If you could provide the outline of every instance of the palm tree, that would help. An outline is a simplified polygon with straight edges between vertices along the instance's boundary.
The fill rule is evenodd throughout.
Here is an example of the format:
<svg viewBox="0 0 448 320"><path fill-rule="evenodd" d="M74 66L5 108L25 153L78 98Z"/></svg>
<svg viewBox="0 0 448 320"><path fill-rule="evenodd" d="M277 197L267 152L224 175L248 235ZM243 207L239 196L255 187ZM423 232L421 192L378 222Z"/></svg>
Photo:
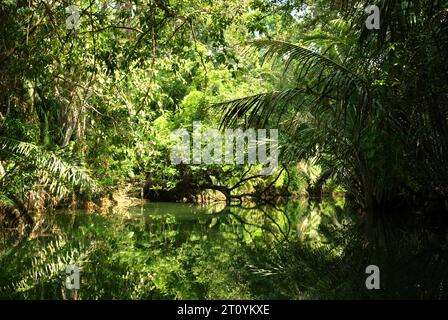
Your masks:
<svg viewBox="0 0 448 320"><path fill-rule="evenodd" d="M4 172L0 178L0 200L7 206L17 208L25 214L28 210L25 204L24 195L17 191L17 186L13 185L17 182L17 177L31 179L35 179L41 188L45 188L50 192L52 196L61 197L66 196L70 191L75 190L82 192L95 192L97 188L95 181L87 174L86 170L80 167L70 164L54 153L32 143L17 140L11 137L4 136L0 136L0 158L2 161L6 160L14 164L7 172Z"/></svg>
<svg viewBox="0 0 448 320"><path fill-rule="evenodd" d="M282 154L284 160L314 159L343 184L354 198L355 203L365 211L392 206L399 201L406 201L411 205L431 199L448 200L448 174L444 168L448 168L448 108L447 104L448 74L445 58L448 47L448 1L395 1L389 0L377 1L381 12L381 30L367 30L363 23L366 18L365 9L372 1L338 1L343 17L330 22L335 28L332 34L313 35L311 44L306 47L306 41L299 45L273 40L260 40L253 42L252 46L263 52L264 60L270 60L282 65L285 81L279 91L265 93L223 103L225 109L221 126L278 126L282 130L284 140Z"/></svg>

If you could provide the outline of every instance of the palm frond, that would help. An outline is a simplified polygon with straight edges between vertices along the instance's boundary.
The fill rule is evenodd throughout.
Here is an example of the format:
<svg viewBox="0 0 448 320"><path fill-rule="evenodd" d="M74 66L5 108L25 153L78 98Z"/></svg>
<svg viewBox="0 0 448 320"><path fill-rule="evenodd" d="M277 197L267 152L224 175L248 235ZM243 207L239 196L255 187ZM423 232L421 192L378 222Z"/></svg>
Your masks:
<svg viewBox="0 0 448 320"><path fill-rule="evenodd" d="M16 294L29 294L34 298L33 293L36 289L45 284L54 281L58 281L62 285L62 281L65 277L64 271L69 264L75 264L81 268L87 261L89 257L95 249L95 245L74 244L61 237L59 237L51 241L28 257L24 262L29 265L29 268L24 270L21 274L15 275L11 282L5 285L0 286L0 296L4 297ZM9 264L8 257L3 256L0 260L2 267L8 268ZM32 248L35 243L31 242L27 244Z"/></svg>
<svg viewBox="0 0 448 320"><path fill-rule="evenodd" d="M285 74L292 70L295 82L292 88L278 92L264 93L218 104L226 109L220 126L235 125L238 119L245 117L246 124L259 125L265 125L271 116L276 116L275 121L279 122L281 117L291 108L297 112L303 105L312 103L312 107L317 107L328 104L323 101L328 100L340 103L333 103L336 113L346 113L348 107L353 107L358 109L361 118L365 118L368 107L373 101L373 94L367 80L355 72L319 53L307 48L281 41L259 40L252 43L255 48L266 50L263 56L263 61L272 60L280 60Z"/></svg>
<svg viewBox="0 0 448 320"><path fill-rule="evenodd" d="M282 59L283 63L284 73L291 69L291 67L295 65L295 73L297 76L297 81L305 79L310 80L309 78L321 77L338 72L343 76L349 79L359 85L366 85L367 81L361 76L349 69L314 50L301 46L277 40L258 40L251 42L252 46L260 50L266 50L263 56L263 62L264 62L274 59Z"/></svg>
<svg viewBox="0 0 448 320"><path fill-rule="evenodd" d="M220 106L226 110L221 121L221 127L235 125L239 123L237 122L245 117L245 121L244 125L256 125L265 126L269 120L277 119L277 124L282 118L282 116L287 109L292 106L296 109L298 109L300 104L299 99L304 96L305 90L296 88L294 88L281 91L263 93L234 100L218 104L215 106Z"/></svg>
<svg viewBox="0 0 448 320"><path fill-rule="evenodd" d="M96 184L92 178L88 175L85 169L69 164L52 152L44 149L34 144L17 140L12 138L11 137L0 137L0 152L26 159L28 163L38 169L42 169L44 173L41 182L49 187L51 191L58 195L64 195L67 191L66 186L74 186L79 188L83 191L91 191L95 192L97 188Z"/></svg>

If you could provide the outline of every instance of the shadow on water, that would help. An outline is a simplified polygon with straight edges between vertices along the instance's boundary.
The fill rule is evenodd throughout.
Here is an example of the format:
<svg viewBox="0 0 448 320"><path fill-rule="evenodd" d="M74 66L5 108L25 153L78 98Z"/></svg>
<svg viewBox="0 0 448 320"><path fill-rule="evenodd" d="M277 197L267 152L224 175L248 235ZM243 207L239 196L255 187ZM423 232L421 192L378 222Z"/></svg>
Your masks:
<svg viewBox="0 0 448 320"><path fill-rule="evenodd" d="M411 216L407 214L376 215L361 217L345 209L343 198L321 201L298 201L248 208L217 206L202 206L172 203L152 203L102 214L94 214L81 211L54 211L43 215L28 238L10 251L11 242L3 241L0 258L0 297L14 299L261 299L366 299L389 298L445 299L448 272L447 237L447 220L439 217ZM66 266L73 263L80 268L80 288L75 294L66 288ZM367 290L365 269L368 265L378 265L380 272L380 290Z"/></svg>

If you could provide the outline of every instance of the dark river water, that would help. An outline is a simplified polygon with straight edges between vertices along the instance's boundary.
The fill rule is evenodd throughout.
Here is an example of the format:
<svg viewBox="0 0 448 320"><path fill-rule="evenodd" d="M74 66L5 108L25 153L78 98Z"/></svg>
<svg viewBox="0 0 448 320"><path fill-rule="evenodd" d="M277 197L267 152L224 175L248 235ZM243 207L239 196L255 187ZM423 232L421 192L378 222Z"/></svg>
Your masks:
<svg viewBox="0 0 448 320"><path fill-rule="evenodd" d="M110 209L106 212L94 213L80 210L48 212L39 217L37 224L26 238L21 239L14 229L2 229L0 243L0 298L13 299L366 299L389 298L445 299L447 295L448 277L447 234L444 221L407 215L405 220L400 214L361 216L344 209L344 198L316 202L306 200L253 208L206 206L172 203L148 203L142 206ZM378 275L366 271L367 266L376 266Z"/></svg>

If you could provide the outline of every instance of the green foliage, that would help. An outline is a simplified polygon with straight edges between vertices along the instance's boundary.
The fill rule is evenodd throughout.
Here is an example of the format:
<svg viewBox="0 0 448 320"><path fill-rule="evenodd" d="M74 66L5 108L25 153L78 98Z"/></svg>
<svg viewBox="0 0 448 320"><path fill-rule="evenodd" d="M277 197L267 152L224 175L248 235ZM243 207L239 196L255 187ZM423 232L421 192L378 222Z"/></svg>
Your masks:
<svg viewBox="0 0 448 320"><path fill-rule="evenodd" d="M447 212L448 191L448 90L446 56L448 48L447 0L343 0L214 0L168 1L164 0L72 1L81 11L79 29L66 28L66 1L7 1L0 2L0 228L6 228L0 255L0 298L68 298L62 286L65 265L72 260L81 266L84 281L81 299L346 298L383 296L365 292L362 279L366 262L378 261L386 272L384 297L444 297L446 256L444 242L429 232L423 235L408 225L402 233L392 229L385 235L366 213L361 220L369 226L359 232L342 208L354 204L362 213L406 208L410 220L410 211ZM193 121L201 121L204 128L229 127L280 128L281 166L271 177L258 177L261 165L175 165L170 162L171 132L177 128L191 129ZM226 211L185 221L168 208L150 208L162 215L145 216L122 215L41 215L29 213L77 200L92 200L126 187L144 191L143 196L156 200L195 201L222 193L228 207ZM293 192L314 197L335 191L348 192L347 201L322 205L317 202L281 205L276 200ZM366 30L364 7L377 3L381 10L381 29ZM419 267L434 275L418 280ZM253 209L244 208L248 198Z"/></svg>
<svg viewBox="0 0 448 320"><path fill-rule="evenodd" d="M68 164L53 153L45 150L33 144L28 143L5 137L0 137L0 146L3 153L8 153L21 158L32 165L38 170L43 169L39 178L39 182L48 186L51 192L60 197L66 195L69 190L64 186L76 186L82 191L94 191L96 187L94 181L86 174L84 169ZM7 184L9 182L3 182Z"/></svg>
<svg viewBox="0 0 448 320"><path fill-rule="evenodd" d="M343 11L351 14L337 20L322 20L330 22L334 29L318 35L316 31L300 40L298 45L276 40L256 40L251 45L263 52L264 60L273 59L283 70L283 76L278 84L279 90L249 96L218 105L227 107L222 122L224 126L243 124L247 126L266 125L282 127L284 142L283 159L294 161L314 159L345 187L354 198L357 205L367 211L393 206L395 201L415 202L415 195L423 202L436 194L438 199L446 199L446 162L447 156L443 147L446 143L446 99L441 97L446 90L446 66L442 65L444 55L440 49L446 47L446 1L386 1L381 7L382 29L377 33L361 28L357 23L366 17L361 9L370 4L365 1L349 1ZM402 23L396 24L390 20L401 18ZM432 184L426 184L430 175Z"/></svg>

